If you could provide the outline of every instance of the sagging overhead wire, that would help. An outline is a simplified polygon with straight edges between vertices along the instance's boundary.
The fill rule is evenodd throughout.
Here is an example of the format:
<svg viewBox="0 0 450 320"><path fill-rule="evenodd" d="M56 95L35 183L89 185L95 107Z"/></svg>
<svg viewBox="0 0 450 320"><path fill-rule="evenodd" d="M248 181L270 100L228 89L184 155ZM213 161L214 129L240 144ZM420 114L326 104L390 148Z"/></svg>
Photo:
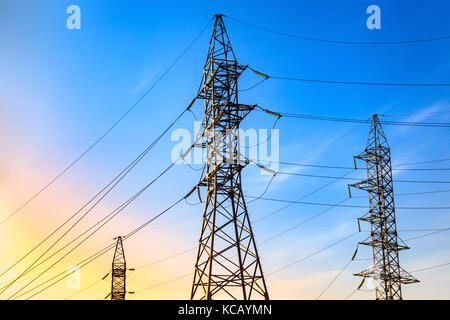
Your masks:
<svg viewBox="0 0 450 320"><path fill-rule="evenodd" d="M329 245L310 254L304 257L294 261L286 265L279 268L268 273L267 276L274 274L291 267L307 259L335 246L356 235L359 232L355 232L351 234L350 234L343 238Z"/></svg>
<svg viewBox="0 0 450 320"><path fill-rule="evenodd" d="M446 40L450 39L450 35L419 39L396 41L381 41L383 42L375 41L344 41L327 39L319 38L304 36L299 35L290 33L277 31L264 26L257 25L229 16L225 16L231 20L253 28L274 34L281 36L298 39L301 40L317 42L334 44L351 45L400 45L407 44L422 43L436 41Z"/></svg>
<svg viewBox="0 0 450 320"><path fill-rule="evenodd" d="M87 230L70 242L57 252L50 256L51 257L58 253L77 240L85 234L93 229L98 225L98 227L67 252L55 262L47 268L23 287L17 291L8 299L12 298L48 271L82 244L86 241L103 227L122 211L137 198L144 192L155 182L168 171L172 168L181 157L173 162L155 178L126 201ZM144 225L139 228L144 228L147 224ZM180 201L186 198L187 197L183 197ZM2 291L3 293L7 288ZM41 263L36 266L38 266L44 262ZM17 279L21 278L19 276ZM140 231L138 230L133 232ZM47 261L48 258L44 261Z"/></svg>
<svg viewBox="0 0 450 320"><path fill-rule="evenodd" d="M348 81L329 80L317 79L312 79L296 77L278 76L269 75L256 70L249 66L246 66L256 74L260 76L264 77L264 80L271 79L283 80L315 83L326 84L351 85L374 86L386 86L409 87L450 87L450 83L406 83L384 82L370 82Z"/></svg>
<svg viewBox="0 0 450 320"><path fill-rule="evenodd" d="M278 171L277 173L281 175L287 175L298 176L315 178L334 179L345 180L356 181L360 181L363 180L358 178L340 177L324 175L304 174L301 173L287 172ZM398 183L415 183L434 184L449 184L450 182L450 181L438 180L411 180L395 179L397 180L393 180L393 182Z"/></svg>
<svg viewBox="0 0 450 320"><path fill-rule="evenodd" d="M365 119L343 118L339 117L319 116L310 115L293 113L289 113L281 112L277 111L276 113L283 117L292 118L324 121L341 122L352 123L367 124L371 124L371 119ZM427 127L433 127L446 128L450 127L450 123L446 122L442 123L434 122L417 122L397 121L383 120L380 122L384 125L410 126ZM269 112L275 112L273 111L257 106L260 111Z"/></svg>
<svg viewBox="0 0 450 320"><path fill-rule="evenodd" d="M365 168L358 168L360 167L355 168L348 166L327 165L309 164L291 162L277 161L272 161L270 162L274 163L293 166L308 167L314 168L333 169L338 169L351 170L349 169L358 170L368 170ZM403 168L395 167L391 169L394 171L449 171L450 169L450 168ZM403 165L398 165L401 166L405 166L409 164L401 164Z"/></svg>
<svg viewBox="0 0 450 320"><path fill-rule="evenodd" d="M0 226L11 218L18 213L60 178L85 156L99 143L123 120L127 117L130 112L140 103L169 72L188 51L194 44L198 40L201 35L207 28L211 22L211 19L208 22L182 52L156 80L133 105L130 106L124 114L96 140L84 151L78 156L66 167L32 196L24 202L15 210L6 217L0 221Z"/></svg>
<svg viewBox="0 0 450 320"><path fill-rule="evenodd" d="M115 177L103 188L88 201L84 205L61 224L45 238L32 248L24 255L4 271L0 275L0 277L4 275L27 257L42 245L66 225L86 208L88 208L72 225L43 253L24 271L17 278L17 280L27 273L38 261L42 258L58 243L78 224L110 193L153 148L184 114L191 107L195 100L195 97L187 108L176 117L163 132L148 145L134 160ZM0 292L1 294L12 285L16 281L14 281L9 285Z"/></svg>
<svg viewBox="0 0 450 320"><path fill-rule="evenodd" d="M106 216L96 224L94 226L101 222L105 219L109 218L104 222L95 230L75 246L66 253L59 259L49 267L42 272L35 278L13 294L9 299L15 299L22 296L44 284L50 280L48 280L33 288L19 295L16 295L20 292L26 287L52 268L65 257L73 251L83 243L124 209L145 191L149 187L158 179L165 173L173 167L176 163L182 159L184 159L200 138L200 135L183 155L173 162L163 171L159 175L130 198L120 206ZM122 238L124 240L132 236L144 228L180 202L187 198L193 191L190 192L156 216L140 226ZM113 246L106 251L109 251L114 245ZM188 106L190 107L193 102ZM89 228L90 231L93 227ZM55 278L51 278L51 280ZM100 254L103 255L104 253Z"/></svg>
<svg viewBox="0 0 450 320"><path fill-rule="evenodd" d="M81 293L86 291L91 288L105 280L109 273L107 275L99 279L85 287L77 291L71 295L63 299L65 300L69 300L75 296Z"/></svg>
<svg viewBox="0 0 450 320"><path fill-rule="evenodd" d="M445 263L437 265L427 267L419 269L412 271L411 272L411 273L415 273L424 271L437 268L445 266L450 265L450 262L446 262L448 263Z"/></svg>
<svg viewBox="0 0 450 320"><path fill-rule="evenodd" d="M356 205L334 204L324 203L314 202L310 202L291 200L283 199L269 198L261 197L258 199L262 200L276 202L280 202L298 204L311 205L318 206L335 207L358 208L369 208L368 206L360 205ZM409 206L405 207L400 206L395 208L397 209L412 210L446 210L450 209L450 207L413 207ZM257 198L250 196L246 196L252 198Z"/></svg>
<svg viewBox="0 0 450 320"><path fill-rule="evenodd" d="M40 293L44 291L66 278L72 274L64 270L56 275L50 278L21 294L14 297L13 299L16 299L41 287L50 282L52 282L46 286L25 299L28 300ZM125 241L131 237L151 223L166 213L181 202L185 197L185 196L176 201L168 207L141 225L122 237L122 240ZM80 269L91 263L99 258L114 248L115 248L115 241L109 245L93 254L87 258L76 264Z"/></svg>
<svg viewBox="0 0 450 320"><path fill-rule="evenodd" d="M338 181L339 181L339 179L335 179L332 181L328 182L325 184L314 190L303 196L299 197L296 201L300 201L320 191L334 183ZM256 223L273 215L295 204L291 202L286 205L271 212L255 220L255 224ZM344 177L348 175L354 171L352 170L339 177ZM250 197L252 196L248 196L246 197Z"/></svg>
<svg viewBox="0 0 450 320"><path fill-rule="evenodd" d="M445 229L441 229L433 231L432 232L421 235L411 238L404 240L406 241L410 241L418 239L432 235L443 232L448 231L450 230L450 228L443 228Z"/></svg>

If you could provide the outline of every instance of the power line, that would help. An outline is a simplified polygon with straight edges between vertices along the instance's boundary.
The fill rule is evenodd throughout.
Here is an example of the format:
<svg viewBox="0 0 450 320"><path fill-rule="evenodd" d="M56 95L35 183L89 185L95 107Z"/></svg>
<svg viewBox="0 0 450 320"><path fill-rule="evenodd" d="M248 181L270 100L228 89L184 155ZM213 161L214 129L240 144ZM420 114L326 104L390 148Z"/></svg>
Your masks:
<svg viewBox="0 0 450 320"><path fill-rule="evenodd" d="M152 184L166 172L171 168L181 159L185 157L192 148L197 142L200 137L199 136L196 140L185 153L185 154L181 156L168 167L153 180L143 188L139 191L132 197L104 218L104 219L114 213L111 217L98 228L79 243L62 257L52 265L45 270L34 279L15 293L8 299L10 299L18 293L54 266L66 256L69 254L96 232L118 214L148 188ZM145 223L140 226L128 234L123 238L124 241L138 232L144 228L180 202L188 197L189 194L183 197L167 208L159 214ZM54 279L54 277L16 297L17 298L25 294ZM56 283L65 278L63 277L42 290L37 293L39 293L49 287ZM106 250L109 250L114 247L114 243L110 248ZM100 256L104 254L106 252L102 252Z"/></svg>
<svg viewBox="0 0 450 320"><path fill-rule="evenodd" d="M191 248L178 252L172 255L155 261L142 265L139 266L135 268L136 270L139 269L147 267L158 263L163 262L178 256L182 255L195 249L197 247L191 247Z"/></svg>
<svg viewBox="0 0 450 320"><path fill-rule="evenodd" d="M410 273L414 273L428 270L444 266L450 265L450 262L442 264L441 264L428 267L427 267L420 269L415 270Z"/></svg>
<svg viewBox="0 0 450 320"><path fill-rule="evenodd" d="M169 283L174 282L178 280L180 280L189 276L192 276L192 273L189 273L166 281L161 282L151 286L134 291L137 292L141 292L147 290L153 289L153 288L161 286Z"/></svg>
<svg viewBox="0 0 450 320"><path fill-rule="evenodd" d="M0 226L7 221L19 212L55 182L76 164L80 160L87 154L101 141L133 110L153 89L167 74L187 52L199 38L209 25L211 21L209 21L204 27L173 62L169 66L162 74L152 85L125 113L92 144L65 168L57 175L45 185L36 193L32 197L27 200L9 215L7 217L0 221Z"/></svg>
<svg viewBox="0 0 450 320"><path fill-rule="evenodd" d="M62 274L62 277L56 280L39 291L33 294L26 299L27 300L46 290L60 281L61 281L71 274L64 271L45 281L14 298L14 300L32 291L61 276ZM175 202L155 216L150 219L133 230L123 237L123 241L124 241L131 237L164 214L180 203L186 196L184 196ZM79 263L77 265L80 269L94 261L102 256L110 250L115 248L115 243L113 243L93 254Z"/></svg>
<svg viewBox="0 0 450 320"><path fill-rule="evenodd" d="M85 234L96 226L102 222L102 224L95 230L75 246L49 267L38 275L38 276L28 283L25 286L10 297L11 298L49 270L64 258L88 239L117 215L123 210L138 197L144 192L156 181L163 175L173 167L180 159L184 158L185 155L183 155L173 162L155 178L125 202L87 230L61 249L57 252L59 252L66 247ZM190 151L197 141L198 137L192 146L191 146L185 154ZM25 274L22 273L16 280ZM183 197L180 201L186 198L187 197ZM3 293L7 288L0 292ZM140 228L145 228L146 224L145 225ZM43 256L41 255L38 259L39 259ZM104 222L103 221L106 219L108 219ZM36 263L36 259L34 263L32 264ZM11 283L8 287L12 285ZM41 262L39 265L43 263ZM135 231L136 232L140 230Z"/></svg>
<svg viewBox="0 0 450 320"><path fill-rule="evenodd" d="M141 189L130 198L109 214L99 221L100 222L107 218L102 224L87 236L83 239L75 246L67 252L55 262L50 266L48 267L36 277L15 293L8 299L10 299L36 280L48 271L58 263L69 254L77 248L86 241L103 227L117 215L121 212L130 204L144 192L156 181L176 164L173 161L171 164L149 183ZM98 224L96 224L87 230L89 231ZM80 236L75 239L76 241ZM67 245L62 248L68 247Z"/></svg>
<svg viewBox="0 0 450 320"><path fill-rule="evenodd" d="M344 266L332 280L323 290L316 299L316 300L320 299L320 298L331 286L341 275L353 260L349 260Z"/></svg>
<svg viewBox="0 0 450 320"><path fill-rule="evenodd" d="M411 40L395 41L374 42L368 41L343 41L326 39L310 37L298 35L290 33L282 32L271 29L266 27L253 24L233 17L227 16L229 19L250 27L281 36L293 38L301 40L312 41L317 42L337 44L352 45L395 45L408 44L428 42L435 41L445 40L450 39L450 36L443 36L428 38Z"/></svg>
<svg viewBox="0 0 450 320"><path fill-rule="evenodd" d="M444 83L400 83L378 82L366 82L346 81L328 80L314 79L300 78L292 77L274 76L270 76L270 78L275 79L293 81L309 82L314 83L330 84L349 85L353 85L376 86L391 86L414 87L450 87L450 84Z"/></svg>
<svg viewBox="0 0 450 320"><path fill-rule="evenodd" d="M282 199L270 198L261 197L260 200L262 200L276 202L294 203L308 205L322 206L333 207L359 208L368 208L368 206L360 205L354 205L334 204L322 203L314 202L310 202L291 200ZM397 209L414 210L446 210L450 209L450 207L396 207ZM255 198L257 197L250 196L246 196L251 198Z"/></svg>
<svg viewBox="0 0 450 320"><path fill-rule="evenodd" d="M283 117L300 119L317 120L321 121L342 122L349 123L370 124L370 119L364 119L344 118L340 117L320 116L311 115L294 113L288 113L276 111L276 113L281 115ZM450 123L446 122L442 123L430 122L421 122L399 121L384 120L380 123L387 125L409 126L432 127L437 127L446 128L450 127ZM259 110L265 112L275 112L259 107L258 108Z"/></svg>
<svg viewBox="0 0 450 320"><path fill-rule="evenodd" d="M314 215L291 227L263 241L260 245L262 245L275 239L307 223L333 209L337 207L344 202L350 198L346 198L335 205L324 210Z"/></svg>
<svg viewBox="0 0 450 320"><path fill-rule="evenodd" d="M359 232L355 232L351 234L329 245L310 254L291 263L277 269L267 274L267 276L271 275L278 272L286 269L307 259L322 252L339 244L352 237L358 233Z"/></svg>
<svg viewBox="0 0 450 320"><path fill-rule="evenodd" d="M309 193L297 199L296 200L296 201L300 201L308 197L313 194L322 190L328 186L338 181L339 181L339 179L344 177L353 172L353 170L346 173L338 178L323 185ZM294 203L290 202L292 203L290 203L267 214L255 220L255 223L260 221L266 218L283 210L293 205ZM251 198L253 197L251 196L246 196Z"/></svg>
<svg viewBox="0 0 450 320"><path fill-rule="evenodd" d="M311 164L307 164L291 162L275 161L270 161L273 163L295 166L306 167L318 168L331 169L335 169L356 170L366 170L366 168L357 168L349 166L324 165ZM392 170L397 171L446 171L450 170L450 168L392 168Z"/></svg>
<svg viewBox="0 0 450 320"><path fill-rule="evenodd" d="M290 172L286 172L278 171L277 174L286 175L299 176L316 178L335 179L344 180L359 181L362 179L345 177L340 177L324 175L305 174ZM421 183L440 184L449 184L450 182L450 181L422 180L394 180L394 182L401 183Z"/></svg>
<svg viewBox="0 0 450 320"><path fill-rule="evenodd" d="M436 234L442 232L450 230L450 228L446 228L444 229L437 230L423 235L422 235L407 239L404 241L409 241L422 238L427 236Z"/></svg>
<svg viewBox="0 0 450 320"><path fill-rule="evenodd" d="M77 291L71 295L65 298L64 300L69 300L73 297L87 290L101 282L106 278L104 277L100 279L99 279L87 286Z"/></svg>
<svg viewBox="0 0 450 320"><path fill-rule="evenodd" d="M23 256L0 274L0 278L2 276L14 267L33 252L66 225L71 220L92 203L96 199L97 199L89 209L67 230L42 254L36 259L34 263L27 268L16 280L28 272L28 270L61 240L84 218L109 194L148 153L173 126L183 115L189 109L189 105L188 108L181 112L159 136L154 140L124 169L115 177L110 182L85 204L44 239L30 250ZM15 281L14 281L0 292L0 294L2 293L12 285ZM47 258L44 262L48 260Z"/></svg>
<svg viewBox="0 0 450 320"><path fill-rule="evenodd" d="M283 270L312 257L330 248L335 246L344 241L357 234L359 232L356 232L352 234L325 247L310 254L287 265L273 271L267 274L266 276L269 276L273 274ZM188 276L193 275L190 273L160 283L149 287L137 290L136 292L138 292L150 289L159 286L188 277Z"/></svg>
<svg viewBox="0 0 450 320"><path fill-rule="evenodd" d="M450 161L450 158L446 158L444 159L432 160L416 162L406 163L400 164L400 166L407 166L411 165L424 164L440 162Z"/></svg>

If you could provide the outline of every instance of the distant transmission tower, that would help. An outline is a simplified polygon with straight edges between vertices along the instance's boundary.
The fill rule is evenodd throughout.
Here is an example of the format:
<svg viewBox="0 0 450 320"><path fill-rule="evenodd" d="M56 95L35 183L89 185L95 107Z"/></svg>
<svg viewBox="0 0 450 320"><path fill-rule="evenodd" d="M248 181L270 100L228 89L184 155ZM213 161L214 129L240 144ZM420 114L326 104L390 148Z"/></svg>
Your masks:
<svg viewBox="0 0 450 320"><path fill-rule="evenodd" d="M125 258L123 244L120 235L117 239L112 265L112 275L111 296L111 300L125 300L126 290L126 262Z"/></svg>
<svg viewBox="0 0 450 320"><path fill-rule="evenodd" d="M203 178L199 184L206 187L206 198L191 295L191 299L212 299L220 294L226 294L217 298L247 299L269 299L265 282L241 186L241 170L247 164L240 159L238 130L240 123L255 106L239 104L237 80L245 68L238 64L229 40L221 15L216 15L213 32L203 73L201 92L198 98L205 100L205 113L202 123L202 136L206 150L206 158Z"/></svg>
<svg viewBox="0 0 450 320"><path fill-rule="evenodd" d="M390 149L379 119L376 113L372 118L371 126L368 140L365 151L354 158L366 161L367 169L367 180L349 186L367 191L369 195L369 212L359 219L371 223L371 236L359 244L371 246L373 251L373 267L354 275L366 278L370 277L375 280L376 300L402 300L401 285L418 282L415 278L400 267L398 251L409 249L406 245L398 243L395 213Z"/></svg>

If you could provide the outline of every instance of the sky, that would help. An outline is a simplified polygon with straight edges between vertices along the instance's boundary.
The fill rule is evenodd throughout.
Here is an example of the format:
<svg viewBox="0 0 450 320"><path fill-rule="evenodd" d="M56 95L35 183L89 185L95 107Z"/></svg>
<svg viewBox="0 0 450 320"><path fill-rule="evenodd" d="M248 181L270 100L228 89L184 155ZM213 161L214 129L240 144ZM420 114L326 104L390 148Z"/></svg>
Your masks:
<svg viewBox="0 0 450 320"><path fill-rule="evenodd" d="M399 1L176 1L36 1L21 0L0 2L0 107L2 115L0 119L0 219L5 218L59 173L119 119L164 73L217 12L225 14L224 21L238 62L270 75L326 80L376 82L450 83L450 40L398 45L349 45L301 40L266 32L237 22L233 18L275 30L315 38L348 41L397 41L431 38L450 35L450 22L446 15L450 8L448 1L407 2ZM200 83L212 28L210 23L199 38L142 101L99 143L71 169L12 218L0 226L0 270L5 270L68 218L135 158L182 111L195 95ZM260 200L247 204L271 299L316 299L350 259L358 243L368 236L368 225L362 225L362 231L333 247L309 257L313 253L358 231L357 218L365 214L365 208L335 208L304 224L300 223L326 208L295 204L258 221L286 204ZM401 87L338 85L268 79L253 89L240 93L239 101L278 111L313 115L367 119L375 113L383 114L385 120L423 122L450 122L450 89L446 87ZM189 299L195 253L201 225L202 206L181 203L124 243L129 272L127 289L136 293L126 299ZM34 281L22 293L66 270L149 219L191 190L200 177L201 172L181 163L169 171L135 201L88 240L37 279L32 279L55 262L62 253L38 266L0 296L4 300L19 290L29 281ZM353 166L353 157L364 150L370 126L363 124L317 121L282 117L277 123L280 161L322 165ZM400 252L401 267L410 272L450 261L450 234L443 232L417 239L411 239L429 232L408 230L449 228L449 210L407 210L397 209L397 224L400 238L412 249ZM91 226L153 179L170 164L172 148L178 143L170 138L177 128L193 131L194 117L188 112L132 171L52 252ZM408 163L450 158L449 128L384 126L391 149L393 168ZM99 280L111 269L112 251L81 270L81 288L92 286L72 297L78 291L64 280L31 298L36 299L103 299L110 289L110 278ZM402 286L404 299L450 299L450 275L448 266L412 273L421 283ZM326 184L330 179L278 175L264 197L295 200ZM360 248L357 257L320 298L343 299L356 289L362 279L351 275L370 267L370 248ZM394 197L398 207L450 206L449 193ZM270 178L252 164L243 171L244 195L255 196L262 194ZM311 202L338 203L348 196L347 181L339 181L304 199ZM393 179L450 181L449 171L395 171ZM0 283L6 283L21 274L52 242L47 242L0 278ZM242 123L244 129L271 129L275 118L262 112L253 112ZM446 184L394 183L395 194L449 189ZM281 165L280 170L294 173L339 176L348 171ZM381 8L381 30L368 30L366 8L374 3ZM66 8L77 4L81 10L81 30L68 30ZM247 89L262 79L248 70L239 79L239 89ZM368 205L368 198L357 190L347 204ZM374 299L374 293L368 285L350 299ZM449 168L449 162L412 165L407 168ZM198 102L191 108L199 119L203 113L202 104ZM364 171L353 171L348 177L363 178ZM270 241L265 240L298 225L290 231ZM19 298L26 298L39 290L34 290ZM270 273L287 265L292 266L275 273Z"/></svg>

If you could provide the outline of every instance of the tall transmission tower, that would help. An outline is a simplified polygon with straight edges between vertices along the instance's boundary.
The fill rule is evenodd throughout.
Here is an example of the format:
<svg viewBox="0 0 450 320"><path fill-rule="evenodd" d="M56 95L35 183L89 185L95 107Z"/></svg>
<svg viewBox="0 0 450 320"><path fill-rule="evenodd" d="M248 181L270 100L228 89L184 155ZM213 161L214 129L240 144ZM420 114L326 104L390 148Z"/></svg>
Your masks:
<svg viewBox="0 0 450 320"><path fill-rule="evenodd" d="M120 235L117 239L112 265L111 290L111 300L125 300L126 290L126 263L123 245Z"/></svg>
<svg viewBox="0 0 450 320"><path fill-rule="evenodd" d="M237 79L246 68L238 64L229 40L221 14L216 16L198 99L205 100L205 114L202 122L201 133L206 151L206 157L203 176L198 186L206 186L206 197L191 294L191 299L204 299L209 300L220 294L225 294L225 298L248 300L249 299L269 299L267 290L241 185L241 171L248 162L242 161L239 149L239 124L255 106L239 104Z"/></svg>
<svg viewBox="0 0 450 320"><path fill-rule="evenodd" d="M371 235L359 244L371 246L373 253L373 266L355 275L364 277L363 281L369 277L374 279L377 300L402 300L401 285L418 282L415 278L400 267L398 251L409 249L405 244L399 244L396 223L390 149L379 119L375 113L372 118L368 141L364 152L353 158L366 161L367 171L367 179L349 186L367 191L369 196L369 213L358 219L371 223Z"/></svg>

